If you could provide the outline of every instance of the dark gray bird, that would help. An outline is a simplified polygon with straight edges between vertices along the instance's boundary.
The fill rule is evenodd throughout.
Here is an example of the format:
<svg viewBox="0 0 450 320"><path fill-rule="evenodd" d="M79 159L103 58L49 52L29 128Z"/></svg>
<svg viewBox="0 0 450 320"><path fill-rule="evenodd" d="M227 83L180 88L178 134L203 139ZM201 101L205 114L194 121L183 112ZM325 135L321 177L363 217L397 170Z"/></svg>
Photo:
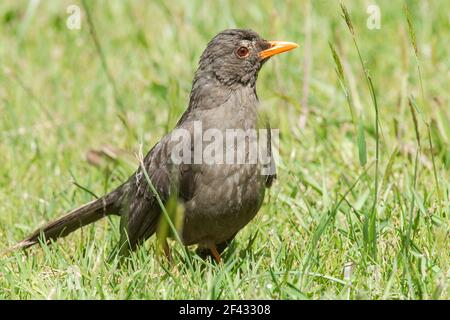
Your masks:
<svg viewBox="0 0 450 320"><path fill-rule="evenodd" d="M150 151L143 160L143 164L127 181L110 193L70 212L64 216L40 228L15 246L15 248L26 248L39 242L40 237L48 241L63 237L81 227L94 222L108 215L121 215L121 239L119 245L122 255L134 249L154 234L161 220L162 209L155 194L151 189L143 170L144 168L164 205L173 195L184 208L184 222L179 236L184 245L198 244L201 251L209 250L216 260L220 262L220 254L234 237L256 214L262 205L265 189L270 186L276 174L261 175L261 162L251 163L198 163L191 155L188 162L175 163L173 159L174 150L180 140L174 139L174 132L187 132L191 141L187 148L195 153L195 123L201 123L201 134L210 128L225 135L227 129L256 129L258 124L256 84L258 73L262 65L273 55L299 47L295 43L276 41L266 41L252 30L230 29L218 34L210 41L202 55L194 78L188 107L177 124L175 130L165 136ZM244 157L248 158L248 151Z"/></svg>

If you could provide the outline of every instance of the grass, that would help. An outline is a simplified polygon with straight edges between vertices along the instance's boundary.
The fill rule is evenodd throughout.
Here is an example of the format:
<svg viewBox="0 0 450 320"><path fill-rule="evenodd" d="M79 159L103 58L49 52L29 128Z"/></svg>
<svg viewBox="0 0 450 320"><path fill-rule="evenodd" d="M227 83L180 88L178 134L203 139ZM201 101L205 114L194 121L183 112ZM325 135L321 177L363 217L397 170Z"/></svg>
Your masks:
<svg viewBox="0 0 450 320"><path fill-rule="evenodd" d="M209 38L227 27L249 27L267 38L299 42L302 48L275 58L265 65L257 82L262 111L271 119L271 128L280 128L280 160L277 179L256 219L238 234L223 265L200 260L190 248L187 253L174 241L170 243L174 258L173 266L158 257L156 241L152 238L123 265L107 259L119 239L118 218L104 219L52 245L0 257L0 299L182 299L258 299L450 299L450 243L449 238L450 178L449 46L444 42L449 36L448 1L377 1L381 11L381 29L368 30L366 7L356 1L342 7L335 1L242 2L88 1L91 23L83 17L80 31L66 28L67 6L79 1L1 1L0 5L0 239L2 252L41 224L114 188L140 165L133 154L150 149L175 124L185 108L196 63ZM98 40L93 41L92 26Z"/></svg>

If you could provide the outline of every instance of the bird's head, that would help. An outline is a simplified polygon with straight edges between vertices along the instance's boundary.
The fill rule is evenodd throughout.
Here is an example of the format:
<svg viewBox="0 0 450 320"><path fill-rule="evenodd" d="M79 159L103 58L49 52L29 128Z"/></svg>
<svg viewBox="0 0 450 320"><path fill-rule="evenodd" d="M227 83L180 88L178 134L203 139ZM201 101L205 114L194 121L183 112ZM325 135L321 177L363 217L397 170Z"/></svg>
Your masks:
<svg viewBox="0 0 450 320"><path fill-rule="evenodd" d="M235 29L227 29L216 35L208 44L200 59L197 76L201 76L204 74L212 74L222 83L228 86L236 84L249 85L254 85L259 71L264 62L268 60L273 55L294 49L299 46L295 43L279 41L268 41L263 39L255 32L251 30Z"/></svg>

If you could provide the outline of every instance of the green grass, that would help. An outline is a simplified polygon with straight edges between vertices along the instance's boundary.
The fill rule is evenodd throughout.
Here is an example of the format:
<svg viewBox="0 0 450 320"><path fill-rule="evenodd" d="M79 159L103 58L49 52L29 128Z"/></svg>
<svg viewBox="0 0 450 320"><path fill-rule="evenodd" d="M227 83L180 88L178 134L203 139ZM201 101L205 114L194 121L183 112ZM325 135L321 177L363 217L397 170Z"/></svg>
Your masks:
<svg viewBox="0 0 450 320"><path fill-rule="evenodd" d="M377 1L381 10L381 30L366 28L366 6L358 2L347 3L347 20L338 1L213 2L189 1L87 1L102 53L96 47L85 15L80 30L66 29L67 6L78 1L40 1L35 8L29 1L5 0L0 5L0 249L5 250L41 224L112 189L131 174L139 164L135 157L141 143L145 152L176 124L187 103L192 78L198 59L208 40L225 27L250 27L266 38L300 42L301 48L274 58L261 71L257 86L262 109L271 121L271 127L281 129L278 177L257 217L238 235L223 266L200 260L189 248L189 258L175 241L170 243L175 258L172 266L157 256L156 240L152 238L123 265L107 259L119 237L118 218L112 217L85 228L52 245L0 256L0 299L118 299L185 299L263 299L450 299L450 267L450 127L449 72L450 62L448 1ZM128 151L109 159L104 156L97 166L87 161L87 155L108 146Z"/></svg>

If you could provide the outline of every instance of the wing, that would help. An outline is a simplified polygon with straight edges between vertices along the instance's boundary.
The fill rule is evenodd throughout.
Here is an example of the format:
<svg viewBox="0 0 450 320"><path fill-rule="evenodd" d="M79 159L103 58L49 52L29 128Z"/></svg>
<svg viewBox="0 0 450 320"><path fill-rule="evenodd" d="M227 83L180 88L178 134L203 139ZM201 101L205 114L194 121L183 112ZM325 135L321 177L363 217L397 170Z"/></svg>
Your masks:
<svg viewBox="0 0 450 320"><path fill-rule="evenodd" d="M171 177L170 173L171 167L167 157L168 141L166 136L148 153L143 162L149 178L157 193L157 195L152 191L145 175L142 166L137 170L134 175L129 178L128 185L127 197L125 197L121 212L121 229L120 252L125 255L130 249L134 250L138 244L142 243L152 235L156 230L161 212L160 204L157 197L165 204L170 195Z"/></svg>
<svg viewBox="0 0 450 320"><path fill-rule="evenodd" d="M269 154L270 160L269 164L270 168L270 173L266 178L265 184L266 188L270 188L277 177L276 171L276 167L274 158L272 150L272 133L270 125L268 121L266 121L266 129L268 133L267 144L267 149Z"/></svg>

